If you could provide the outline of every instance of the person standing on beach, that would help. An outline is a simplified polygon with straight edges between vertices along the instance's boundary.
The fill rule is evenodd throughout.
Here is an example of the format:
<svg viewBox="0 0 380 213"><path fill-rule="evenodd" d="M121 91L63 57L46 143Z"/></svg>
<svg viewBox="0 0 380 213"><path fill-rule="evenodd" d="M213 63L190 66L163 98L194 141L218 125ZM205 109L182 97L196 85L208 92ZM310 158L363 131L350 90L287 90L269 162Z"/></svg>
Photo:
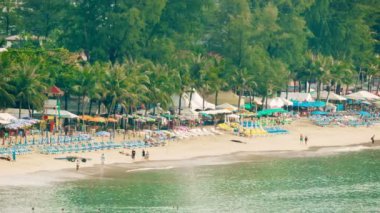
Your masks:
<svg viewBox="0 0 380 213"><path fill-rule="evenodd" d="M371 138L371 141L373 145L375 141L375 136L374 134Z"/></svg>
<svg viewBox="0 0 380 213"><path fill-rule="evenodd" d="M142 151L142 157L144 158L146 153L145 152L144 148Z"/></svg>
<svg viewBox="0 0 380 213"><path fill-rule="evenodd" d="M148 160L149 160L149 152L147 150L145 154L145 159Z"/></svg>
<svg viewBox="0 0 380 213"><path fill-rule="evenodd" d="M305 145L307 145L308 139L307 135L306 137L305 135Z"/></svg>
<svg viewBox="0 0 380 213"><path fill-rule="evenodd" d="M101 164L104 165L105 161L105 157L104 153L102 153L101 158Z"/></svg>
<svg viewBox="0 0 380 213"><path fill-rule="evenodd" d="M79 166L80 162L78 158L76 161L76 171L80 170L79 169Z"/></svg>
<svg viewBox="0 0 380 213"><path fill-rule="evenodd" d="M135 150L132 150L132 155L131 156L134 161L135 158L135 154L136 154Z"/></svg>
<svg viewBox="0 0 380 213"><path fill-rule="evenodd" d="M302 145L303 141L303 135L301 133L300 138L300 142Z"/></svg>

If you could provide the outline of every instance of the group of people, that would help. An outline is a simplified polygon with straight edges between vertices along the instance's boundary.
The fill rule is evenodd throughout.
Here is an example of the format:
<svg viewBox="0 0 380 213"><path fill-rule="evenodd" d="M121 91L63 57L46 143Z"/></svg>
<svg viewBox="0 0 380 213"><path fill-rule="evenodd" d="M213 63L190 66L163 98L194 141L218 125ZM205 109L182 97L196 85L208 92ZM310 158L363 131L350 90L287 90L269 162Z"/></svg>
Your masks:
<svg viewBox="0 0 380 213"><path fill-rule="evenodd" d="M142 153L142 157L148 160L149 158L149 152L144 150L143 148ZM134 160L136 156L136 151L133 149L131 152L131 158Z"/></svg>
<svg viewBox="0 0 380 213"><path fill-rule="evenodd" d="M303 136L303 134L301 134L300 137L300 143L303 144L303 142L306 146L307 145L308 139L308 137L307 136Z"/></svg>

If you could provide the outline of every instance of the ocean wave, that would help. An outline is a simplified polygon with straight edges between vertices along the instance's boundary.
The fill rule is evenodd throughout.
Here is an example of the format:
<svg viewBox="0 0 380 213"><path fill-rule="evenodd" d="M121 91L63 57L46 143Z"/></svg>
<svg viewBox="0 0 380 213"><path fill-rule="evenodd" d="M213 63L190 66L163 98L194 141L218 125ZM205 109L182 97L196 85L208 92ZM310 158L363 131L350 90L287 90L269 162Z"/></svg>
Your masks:
<svg viewBox="0 0 380 213"><path fill-rule="evenodd" d="M317 151L320 152L332 152L336 153L345 152L354 152L370 149L372 148L365 146L352 146L350 147L335 147L327 148L323 148Z"/></svg>
<svg viewBox="0 0 380 213"><path fill-rule="evenodd" d="M173 166L167 166L165 167L154 167L140 168L127 170L126 172L135 172L142 171L157 170L166 170L176 168Z"/></svg>

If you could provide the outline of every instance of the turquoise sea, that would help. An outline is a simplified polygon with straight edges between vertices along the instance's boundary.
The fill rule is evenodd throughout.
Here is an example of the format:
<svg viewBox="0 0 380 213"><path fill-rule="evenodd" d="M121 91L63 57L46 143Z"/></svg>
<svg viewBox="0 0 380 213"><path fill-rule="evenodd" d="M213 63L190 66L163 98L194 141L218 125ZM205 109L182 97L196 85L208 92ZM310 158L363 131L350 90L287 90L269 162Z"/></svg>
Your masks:
<svg viewBox="0 0 380 213"><path fill-rule="evenodd" d="M0 212L33 212L31 207L35 208L34 212L142 212L313 212L380 212L380 150L367 150L319 157L273 158L252 159L244 162L230 164L201 166L169 167L168 163L160 169L145 170L128 172L124 167L115 167L105 170L101 173L96 172L92 174L90 178L66 182L60 182L42 186L0 186Z"/></svg>

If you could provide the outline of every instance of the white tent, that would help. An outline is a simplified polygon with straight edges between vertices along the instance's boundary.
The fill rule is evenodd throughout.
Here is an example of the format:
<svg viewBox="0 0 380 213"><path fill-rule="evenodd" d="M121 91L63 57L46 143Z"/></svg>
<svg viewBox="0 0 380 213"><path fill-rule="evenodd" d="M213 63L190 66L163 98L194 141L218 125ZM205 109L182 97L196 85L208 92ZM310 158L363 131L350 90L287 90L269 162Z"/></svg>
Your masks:
<svg viewBox="0 0 380 213"><path fill-rule="evenodd" d="M373 94L367 91L358 91L360 92L353 93L349 95L346 96L347 99L357 100L361 100L365 101L365 100L369 101L380 100L380 97Z"/></svg>
<svg viewBox="0 0 380 213"><path fill-rule="evenodd" d="M228 109L226 110L236 111L238 108L228 103L225 103L221 104L217 106L216 105L216 109Z"/></svg>
<svg viewBox="0 0 380 213"><path fill-rule="evenodd" d="M346 98L337 94L333 92L329 92L331 93L328 95L328 92L326 91L321 91L320 94L320 99L325 100L327 100L327 96L329 96L329 99L330 100L339 101L343 101L347 100ZM313 94L312 92L312 97L316 99L317 98L317 94L315 91Z"/></svg>
<svg viewBox="0 0 380 213"><path fill-rule="evenodd" d="M10 114L6 113L0 113L0 124L7 124L12 123L12 122L17 120L18 119Z"/></svg>
<svg viewBox="0 0 380 213"><path fill-rule="evenodd" d="M191 99L191 110L203 110L203 99L196 91L194 92L193 93ZM181 102L181 108L183 109L188 108L190 101L190 95L189 93L185 93L182 95ZM173 107L174 107L177 109L178 109L179 103L179 95L174 95L173 97L172 95ZM204 106L205 104L204 109L215 109L215 105L205 101Z"/></svg>
<svg viewBox="0 0 380 213"><path fill-rule="evenodd" d="M292 106L293 104L292 102L284 98L278 97L274 98L268 99L268 108L272 109L275 108L282 108L284 106Z"/></svg>
<svg viewBox="0 0 380 213"><path fill-rule="evenodd" d="M217 109L217 110L201 111L200 112L200 113L204 113L210 115L225 114L229 114L233 113L229 110L223 109Z"/></svg>
<svg viewBox="0 0 380 213"><path fill-rule="evenodd" d="M314 100L310 93L300 93L288 92L287 100L288 98L288 100L303 101L301 102L305 101L310 102L314 101ZM286 98L286 92L282 92L280 97L282 98Z"/></svg>

